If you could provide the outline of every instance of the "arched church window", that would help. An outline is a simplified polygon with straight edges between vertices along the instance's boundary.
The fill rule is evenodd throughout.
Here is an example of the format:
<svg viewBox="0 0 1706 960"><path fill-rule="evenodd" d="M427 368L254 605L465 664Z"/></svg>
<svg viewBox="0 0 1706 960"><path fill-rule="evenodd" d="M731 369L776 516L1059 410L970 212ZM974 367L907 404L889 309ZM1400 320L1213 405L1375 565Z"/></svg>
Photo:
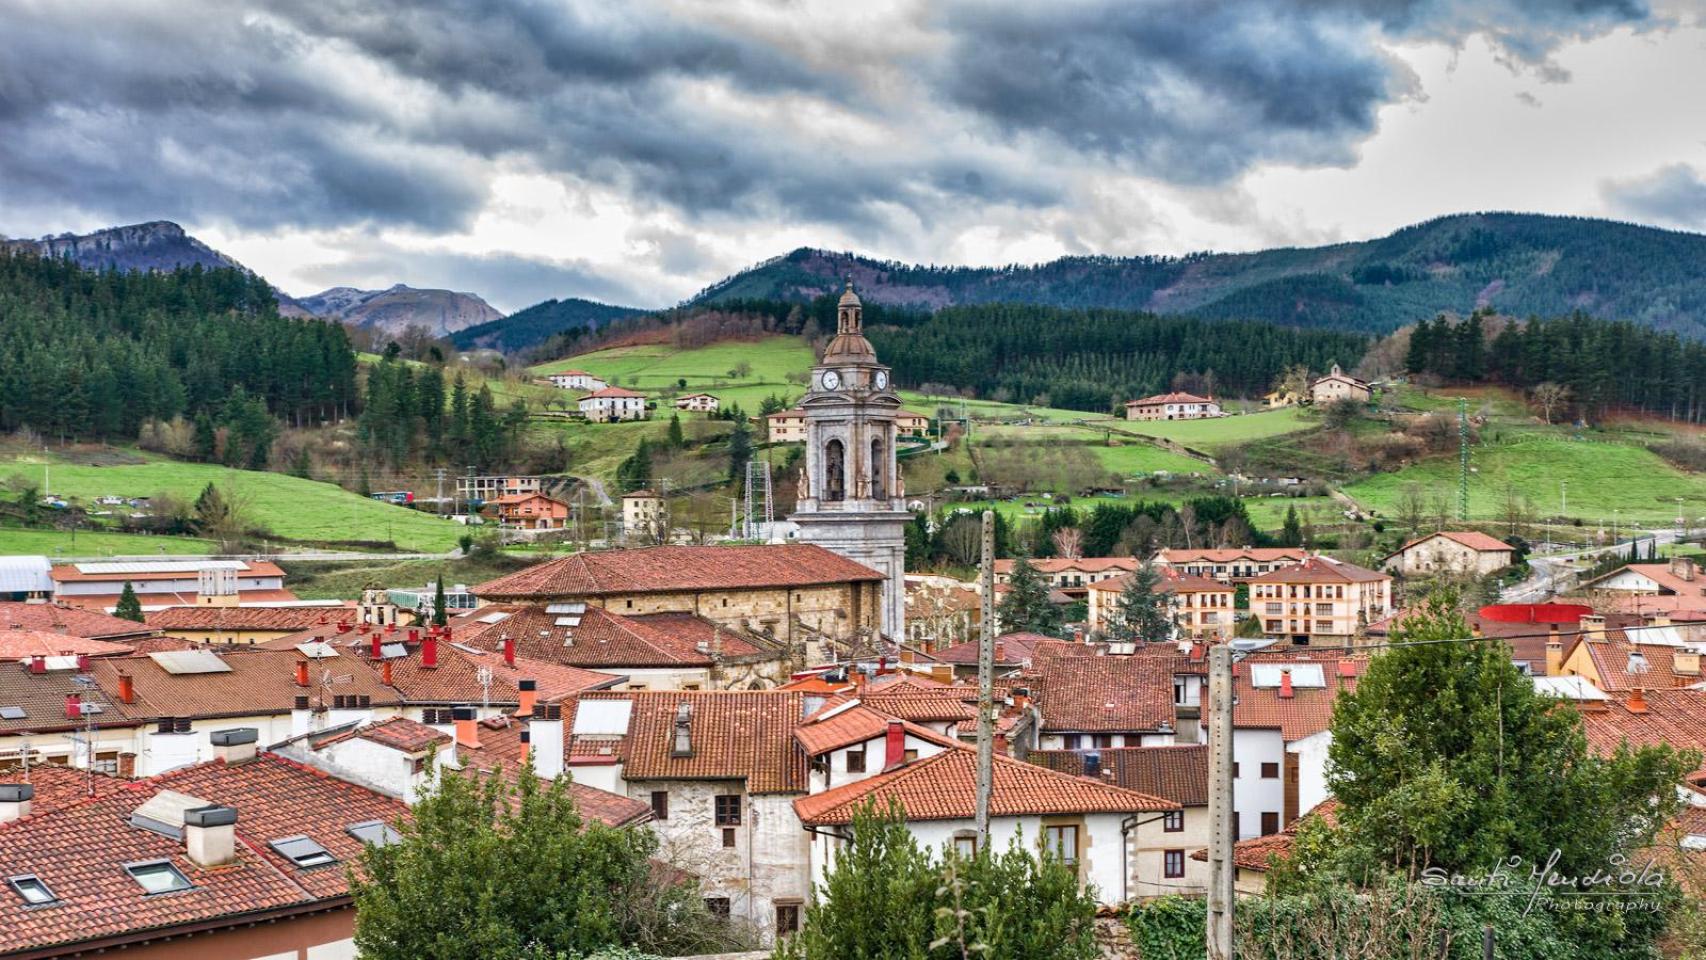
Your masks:
<svg viewBox="0 0 1706 960"><path fill-rule="evenodd" d="M884 444L882 438L874 438L871 443L870 467L871 471L870 483L871 497L880 500L886 498Z"/></svg>
<svg viewBox="0 0 1706 960"><path fill-rule="evenodd" d="M838 439L831 439L824 446L824 500L829 501L843 501L846 495L845 450L842 441Z"/></svg>

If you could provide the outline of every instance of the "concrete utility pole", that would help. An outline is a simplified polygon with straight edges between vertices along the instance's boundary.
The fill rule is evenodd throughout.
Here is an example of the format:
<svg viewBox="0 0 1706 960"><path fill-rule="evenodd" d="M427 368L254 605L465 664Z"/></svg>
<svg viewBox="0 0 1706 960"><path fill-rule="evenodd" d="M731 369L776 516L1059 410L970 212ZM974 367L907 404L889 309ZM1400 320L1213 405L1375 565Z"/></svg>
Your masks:
<svg viewBox="0 0 1706 960"><path fill-rule="evenodd" d="M1207 960L1233 960L1235 953L1233 930L1234 899L1233 822L1233 714L1232 647L1224 643L1211 647L1209 654L1209 717L1208 740L1210 757L1209 786L1210 843L1209 850L1210 875L1207 896Z"/></svg>
<svg viewBox="0 0 1706 960"><path fill-rule="evenodd" d="M982 564L980 573L982 626L979 648L979 708L977 785L976 798L976 823L978 850L988 850L990 814L993 775L994 735L993 681L995 632L994 595L994 512L985 510L982 517Z"/></svg>

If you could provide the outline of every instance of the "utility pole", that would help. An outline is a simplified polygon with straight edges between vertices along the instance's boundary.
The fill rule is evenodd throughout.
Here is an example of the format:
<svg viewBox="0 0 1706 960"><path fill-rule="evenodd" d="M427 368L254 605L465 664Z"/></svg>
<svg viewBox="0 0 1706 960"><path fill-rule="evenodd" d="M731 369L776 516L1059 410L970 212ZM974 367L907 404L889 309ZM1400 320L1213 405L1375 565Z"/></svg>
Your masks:
<svg viewBox="0 0 1706 960"><path fill-rule="evenodd" d="M1469 517L1469 499L1468 482L1470 453L1469 448L1469 436L1466 398L1458 397L1459 409L1460 470L1458 496L1458 520L1467 521Z"/></svg>
<svg viewBox="0 0 1706 960"><path fill-rule="evenodd" d="M1210 759L1209 786L1210 843L1209 850L1210 875L1207 896L1206 960L1232 960L1235 956L1233 929L1235 871L1233 861L1233 742L1232 649L1229 643L1212 646L1209 651L1208 738Z"/></svg>
<svg viewBox="0 0 1706 960"><path fill-rule="evenodd" d="M979 711L976 807L976 826L979 851L988 850L990 814L993 774L994 728L993 684L995 631L994 596L994 512L985 510L982 517L982 564L980 572L982 625L979 648Z"/></svg>

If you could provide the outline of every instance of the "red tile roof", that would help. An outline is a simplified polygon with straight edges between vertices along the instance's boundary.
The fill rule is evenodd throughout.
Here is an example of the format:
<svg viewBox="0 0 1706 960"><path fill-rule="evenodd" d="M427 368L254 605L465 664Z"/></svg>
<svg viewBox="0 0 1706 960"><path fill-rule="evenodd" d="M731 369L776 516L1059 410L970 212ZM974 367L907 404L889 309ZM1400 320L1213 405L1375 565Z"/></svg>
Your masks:
<svg viewBox="0 0 1706 960"><path fill-rule="evenodd" d="M18 719L0 718L0 734L20 734L70 730L80 726L84 721L66 717L67 696L76 695L81 700L99 702L103 707L98 719L102 726L122 726L139 722L138 707L128 707L77 681L78 674L71 670L53 670L38 674L30 673L26 664L0 662L0 707L19 707L26 715Z"/></svg>
<svg viewBox="0 0 1706 960"><path fill-rule="evenodd" d="M11 952L74 944L85 950L99 950L109 938L153 932L166 937L182 925L228 922L239 925L339 901L348 894L343 866L301 870L268 846L272 839L305 834L326 848L344 866L356 862L363 843L347 832L348 825L367 820L395 821L408 815L400 802L264 752L252 762L231 766L216 761L130 784L106 795L0 826L0 875L35 874L60 898L53 907L8 910L0 945ZM236 863L211 869L199 868L184 856L183 842L128 823L131 812L165 789L238 809ZM124 870L124 864L168 859L195 887L182 894L148 896Z"/></svg>
<svg viewBox="0 0 1706 960"><path fill-rule="evenodd" d="M189 579L197 576L196 571L172 570L168 571L147 569L148 561L137 564L140 570L128 573L83 572L77 563L56 564L52 567L51 576L57 582L107 582L120 583L124 581L139 582L154 580ZM284 571L277 564L267 561L244 561L245 568L234 571L239 578L284 577ZM179 561L163 561L175 565Z"/></svg>
<svg viewBox="0 0 1706 960"><path fill-rule="evenodd" d="M539 606L517 607L506 619L490 624L476 624L480 611L460 622L470 624L460 635L483 647L497 647L505 635L515 640L518 654L536 660L588 668L611 669L711 665L711 651L720 647L723 657L747 657L761 650L739 632L687 613L665 613L634 616L617 614L599 607L588 607L573 626L558 624L560 617Z"/></svg>
<svg viewBox="0 0 1706 960"><path fill-rule="evenodd" d="M1165 548L1156 553L1155 562L1161 564L1210 563L1231 563L1241 560L1263 563L1272 563L1286 560L1299 561L1308 556L1307 551L1301 548L1241 548L1195 549Z"/></svg>
<svg viewBox="0 0 1706 960"><path fill-rule="evenodd" d="M1233 848L1233 860L1236 868L1264 873L1272 869L1274 864L1287 858L1298 831L1306 820L1317 817L1324 819L1330 826L1336 824L1339 804L1336 800L1328 800L1320 804L1280 832L1236 842ZM1193 859L1207 860L1206 851L1197 851L1192 854Z"/></svg>
<svg viewBox="0 0 1706 960"><path fill-rule="evenodd" d="M1125 407L1158 405L1170 403L1215 403L1212 398L1203 397L1183 392L1172 392L1126 401Z"/></svg>
<svg viewBox="0 0 1706 960"><path fill-rule="evenodd" d="M1087 573L1097 573L1112 570L1134 571L1143 563L1135 557L1098 557L1094 558L1046 558L1029 560L1030 566L1040 573L1053 574L1068 571L1079 571ZM995 571L999 574L1010 574L1018 561L1011 559L997 559Z"/></svg>
<svg viewBox="0 0 1706 960"><path fill-rule="evenodd" d="M0 661L24 660L36 656L56 656L75 655L106 656L129 654L133 648L128 644L88 639L66 634L24 629L0 629Z"/></svg>
<svg viewBox="0 0 1706 960"><path fill-rule="evenodd" d="M713 590L785 588L883 580L879 572L813 544L732 546L669 546L584 552L542 563L475 587L473 593L484 599L534 600L644 593L694 592Z"/></svg>
<svg viewBox="0 0 1706 960"><path fill-rule="evenodd" d="M352 614L350 607L306 606L251 606L221 607L204 605L171 607L147 613L145 617L148 625L167 632L175 630L216 630L293 632L307 630Z"/></svg>
<svg viewBox="0 0 1706 960"><path fill-rule="evenodd" d="M1093 751L1030 751L1025 760L1059 772L1077 776L1084 776L1084 760L1087 752L1098 753L1102 771L1112 774L1115 785L1167 799L1184 807L1207 806L1208 749L1205 744L1170 746L1106 748Z"/></svg>
<svg viewBox="0 0 1706 960"><path fill-rule="evenodd" d="M1580 707L1584 731L1591 746L1604 753L1614 752L1622 743L1637 747L1667 744L1677 749L1699 749L1706 740L1706 691L1673 688L1642 691L1643 710L1630 711L1627 695L1615 695L1608 701L1584 703ZM1696 781L1706 766L1689 778Z"/></svg>
<svg viewBox="0 0 1706 960"><path fill-rule="evenodd" d="M1035 633L1017 632L1002 635L996 638L998 656L996 662L998 666L1023 666L1031 661L1039 647L1047 645L1072 645L1067 641ZM977 665L980 654L978 641L969 641L942 649L931 655L936 661L965 665Z"/></svg>
<svg viewBox="0 0 1706 960"><path fill-rule="evenodd" d="M310 661L310 687L296 685L296 662L304 658L298 652L242 647L208 652L229 667L229 671L200 673L171 673L147 655L92 660L90 671L110 707L119 706L131 716L146 718L231 717L290 713L296 696L307 694L317 703L323 700L329 705L332 696L369 696L374 705L395 705L402 702L398 692L381 684L378 675L349 659ZM119 705L119 672L132 676L135 704ZM325 674L332 674L331 686L322 686Z"/></svg>
<svg viewBox="0 0 1706 960"><path fill-rule="evenodd" d="M16 626L23 629L69 634L90 639L114 640L154 634L156 630L149 626L98 612L57 603L0 602L0 632Z"/></svg>
<svg viewBox="0 0 1706 960"><path fill-rule="evenodd" d="M1228 593L1232 589L1221 582L1197 575L1188 573L1171 566L1156 567L1161 579L1158 585L1161 592L1172 593L1196 593L1205 592ZM1088 585L1087 589L1117 592L1123 591L1130 582L1135 573L1105 579Z"/></svg>
<svg viewBox="0 0 1706 960"><path fill-rule="evenodd" d="M1662 593L1696 598L1706 596L1706 575L1699 568L1677 564L1678 569L1692 570L1692 578L1678 575L1672 563L1644 563L1640 564L1630 564L1583 584L1584 588L1592 588L1600 582L1625 572L1632 572L1646 577L1654 582Z"/></svg>
<svg viewBox="0 0 1706 960"><path fill-rule="evenodd" d="M873 799L880 808L892 800L898 801L910 821L974 819L976 812L976 752L958 746L909 763L883 774L793 801L796 812L805 826L849 824L856 812ZM996 817L1089 813L1120 813L1179 809L1178 804L1153 796L1066 774L996 755L990 813Z"/></svg>
<svg viewBox="0 0 1706 960"><path fill-rule="evenodd" d="M39 815L96 797L106 796L127 788L129 781L88 769L79 769L52 763L35 763L27 769L17 768L0 773L0 783L28 783L34 786L35 792L31 804L32 815Z"/></svg>
<svg viewBox="0 0 1706 960"><path fill-rule="evenodd" d="M1152 731L1175 720L1173 681L1175 657L1094 656L1045 659L1033 668L1038 675L1032 687L1045 730L1096 733Z"/></svg>
<svg viewBox="0 0 1706 960"><path fill-rule="evenodd" d="M1340 692L1354 690L1358 679L1367 669L1368 659L1339 658L1328 652L1320 660L1325 687L1294 685L1292 698L1281 697L1279 687L1254 687L1251 666L1256 663L1289 660L1295 661L1317 659L1304 651L1302 656L1254 657L1234 665L1234 726L1241 728L1279 730L1287 743L1324 731L1330 726L1335 701ZM1346 669L1353 675L1343 676Z"/></svg>
<svg viewBox="0 0 1706 960"><path fill-rule="evenodd" d="M1412 539L1392 555L1402 553L1417 545L1437 537L1443 537L1454 541L1470 549L1481 552L1509 552L1515 550L1512 546L1487 534L1476 531L1440 531L1433 534Z"/></svg>
<svg viewBox="0 0 1706 960"><path fill-rule="evenodd" d="M1637 688L1654 689L1684 686L1700 682L1702 678L1698 675L1677 674L1674 668L1674 648L1666 645L1639 645L1628 642L1622 630L1607 630L1606 640L1589 640L1586 635L1578 635L1565 653L1566 662L1578 649L1586 650L1598 675L1600 689L1609 692L1622 692Z"/></svg>
<svg viewBox="0 0 1706 960"><path fill-rule="evenodd" d="M521 766L520 732L528 728L526 721L515 717L499 716L479 721L479 747L458 746L458 759L471 765L467 768L487 775L501 768L513 771ZM629 826L652 820L650 803L571 781L568 789L578 810L583 816L613 827Z"/></svg>
<svg viewBox="0 0 1706 960"><path fill-rule="evenodd" d="M887 715L919 723L950 721L956 723L977 718L977 711L962 699L962 694L954 693L944 696L939 693L891 693L867 691L861 698L862 702Z"/></svg>
<svg viewBox="0 0 1706 960"><path fill-rule="evenodd" d="M611 398L644 398L646 394L619 387L610 387L606 387L589 393L580 399Z"/></svg>
<svg viewBox="0 0 1706 960"><path fill-rule="evenodd" d="M120 593L63 595L58 598L60 602L95 612L103 612L115 609L121 597ZM138 597L145 610L152 606L194 606L197 602L197 594L192 591L188 592L165 591L153 592L138 591ZM250 590L240 590L237 596L241 605L262 605L288 603L300 599L288 589L254 589Z"/></svg>
<svg viewBox="0 0 1706 960"><path fill-rule="evenodd" d="M453 739L449 734L405 717L397 716L359 728L356 737L408 754L423 752L434 746L441 746Z"/></svg>
<svg viewBox="0 0 1706 960"><path fill-rule="evenodd" d="M1312 556L1299 563L1280 568L1253 578L1252 583L1361 583L1391 581L1391 576L1349 563L1319 556Z"/></svg>
<svg viewBox="0 0 1706 960"><path fill-rule="evenodd" d="M633 704L626 735L614 743L614 755L624 763L623 776L625 780L744 780L750 793L761 794L804 792L806 781L806 754L797 745L792 734L805 715L806 695L789 691L632 691L588 693L577 698L577 706L601 700L628 700ZM673 757L674 725L678 705L689 704L692 756ZM572 758L590 753L584 738L576 737L569 750Z"/></svg>

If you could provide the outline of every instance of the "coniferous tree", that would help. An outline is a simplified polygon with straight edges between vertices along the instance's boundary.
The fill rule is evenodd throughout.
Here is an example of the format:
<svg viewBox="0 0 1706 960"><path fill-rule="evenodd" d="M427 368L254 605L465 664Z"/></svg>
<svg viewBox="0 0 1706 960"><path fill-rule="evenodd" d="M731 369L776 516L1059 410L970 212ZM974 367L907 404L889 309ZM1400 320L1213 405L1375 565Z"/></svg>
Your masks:
<svg viewBox="0 0 1706 960"><path fill-rule="evenodd" d="M448 619L444 587L444 579L442 569L435 582L434 601L432 620L432 625L442 627L446 625Z"/></svg>
<svg viewBox="0 0 1706 960"><path fill-rule="evenodd" d="M744 418L736 423L736 425L728 440L728 453L729 457L728 474L730 481L739 484L744 482L747 464L752 455L751 430Z"/></svg>
<svg viewBox="0 0 1706 960"><path fill-rule="evenodd" d="M1049 600L1049 587L1042 579L1027 557L1022 556L1016 559L1006 585L1008 589L997 605L997 615L1002 633L1029 632L1058 637L1062 633L1064 616L1062 610Z"/></svg>
<svg viewBox="0 0 1706 960"><path fill-rule="evenodd" d="M1301 547L1303 543L1303 536L1301 524L1295 506L1288 506L1283 523L1280 538L1280 545L1286 547Z"/></svg>
<svg viewBox="0 0 1706 960"><path fill-rule="evenodd" d="M667 441L670 448L679 450L685 447L686 443L680 419L679 414L672 414L668 426Z"/></svg>
<svg viewBox="0 0 1706 960"><path fill-rule="evenodd" d="M1160 571L1147 561L1136 571L1126 577L1107 628L1109 639L1118 642L1163 642L1171 640L1176 628L1172 613L1172 594L1164 588Z"/></svg>
<svg viewBox="0 0 1706 960"><path fill-rule="evenodd" d="M145 617L138 597L130 581L126 580L114 611L115 617L140 623L145 622Z"/></svg>

